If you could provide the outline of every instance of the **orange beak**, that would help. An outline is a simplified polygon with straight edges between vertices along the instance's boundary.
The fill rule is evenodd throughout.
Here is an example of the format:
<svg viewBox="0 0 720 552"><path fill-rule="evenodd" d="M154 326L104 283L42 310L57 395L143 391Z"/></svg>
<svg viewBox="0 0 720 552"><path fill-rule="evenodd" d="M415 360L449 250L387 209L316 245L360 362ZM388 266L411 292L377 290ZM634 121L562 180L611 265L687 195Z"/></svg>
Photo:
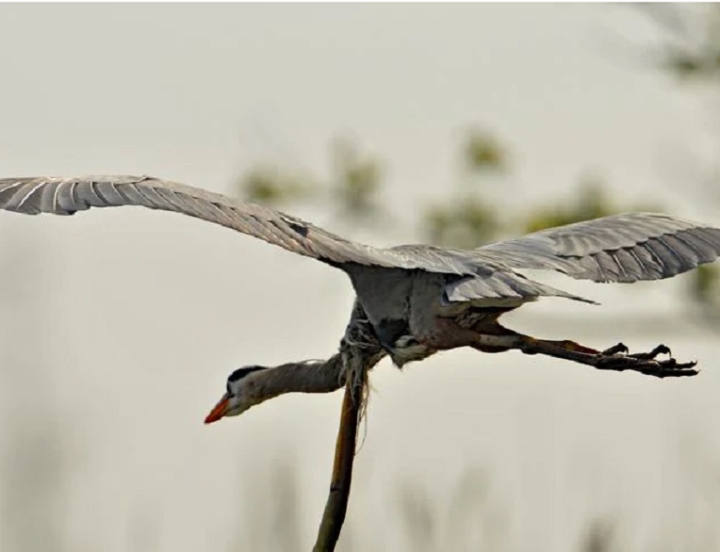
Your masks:
<svg viewBox="0 0 720 552"><path fill-rule="evenodd" d="M228 410L230 396L226 393L223 397L212 410L205 419L203 423L207 424L215 422L223 418Z"/></svg>

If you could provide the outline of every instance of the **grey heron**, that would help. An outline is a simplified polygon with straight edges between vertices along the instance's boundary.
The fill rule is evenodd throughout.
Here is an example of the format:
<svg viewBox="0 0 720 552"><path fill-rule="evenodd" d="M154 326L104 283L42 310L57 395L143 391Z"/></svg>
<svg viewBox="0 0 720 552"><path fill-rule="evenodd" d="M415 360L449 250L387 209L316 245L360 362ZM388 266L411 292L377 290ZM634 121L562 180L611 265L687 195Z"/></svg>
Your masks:
<svg viewBox="0 0 720 552"><path fill-rule="evenodd" d="M622 343L601 351L568 340L554 341L522 335L499 324L500 316L540 297L557 297L586 302L592 301L533 280L516 271L524 269L555 270L577 279L622 283L669 278L720 257L720 229L657 213L627 213L558 227L469 250L446 249L427 245L406 245L378 248L350 241L290 215L265 207L178 183L147 176L94 176L9 178L0 180L0 208L29 215L44 213L70 215L89 208L132 205L180 213L222 225L340 269L349 276L357 298L383 350L398 367L445 350L467 346L483 352L518 351L546 355L608 370L630 370L662 378L697 375L694 362L680 363L670 356L668 347L661 345L646 353L630 354ZM206 419L207 423L240 413L272 397L288 392L330 392L343 385L341 360L337 354L324 362L289 363L278 367L249 366L235 371L228 377L226 392Z"/></svg>

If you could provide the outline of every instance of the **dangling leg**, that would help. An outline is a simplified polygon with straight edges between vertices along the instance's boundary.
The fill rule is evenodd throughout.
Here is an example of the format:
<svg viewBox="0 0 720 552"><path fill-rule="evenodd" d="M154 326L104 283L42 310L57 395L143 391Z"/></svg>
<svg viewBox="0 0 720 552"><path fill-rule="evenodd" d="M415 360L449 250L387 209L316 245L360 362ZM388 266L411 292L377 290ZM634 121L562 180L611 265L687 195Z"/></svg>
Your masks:
<svg viewBox="0 0 720 552"><path fill-rule="evenodd" d="M501 327L505 331L499 335L477 334L473 347L479 350L489 352L497 352L505 350L516 349L530 355L541 354L592 366L597 369L619 371L629 370L657 377L671 377L694 376L700 372L694 368L697 362L679 363L672 357L662 360L656 360L657 356L664 354L671 355L668 347L661 345L647 353L628 354L628 349L624 344L620 343L604 351L595 350L571 341L559 341L543 340L516 333Z"/></svg>
<svg viewBox="0 0 720 552"><path fill-rule="evenodd" d="M501 325L495 320L485 321L470 328L459 325L451 318L437 317L435 321L435 333L425 338L426 344L436 350L444 350L468 346L484 352L502 352L514 349L530 355L540 354L588 365L597 369L619 371L629 370L657 377L678 377L698 375L699 371L695 369L696 362L680 363L671 357L661 360L655 360L660 354L670 355L670 348L661 345L646 353L629 354L626 346L621 343L602 351L587 347L569 340L555 341L538 339L515 332Z"/></svg>

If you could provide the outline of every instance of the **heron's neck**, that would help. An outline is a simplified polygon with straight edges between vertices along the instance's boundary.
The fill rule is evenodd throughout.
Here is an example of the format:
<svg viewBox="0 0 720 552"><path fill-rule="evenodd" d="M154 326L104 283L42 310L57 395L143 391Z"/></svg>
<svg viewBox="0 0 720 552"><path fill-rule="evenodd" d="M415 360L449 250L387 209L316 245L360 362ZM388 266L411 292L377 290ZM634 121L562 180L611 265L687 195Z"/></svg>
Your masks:
<svg viewBox="0 0 720 552"><path fill-rule="evenodd" d="M342 359L339 353L324 361L308 361L293 363L289 363L259 371L249 376L243 386L249 400L253 404L257 404L286 393L294 392L311 393L330 393L342 387L345 383L342 371Z"/></svg>
<svg viewBox="0 0 720 552"><path fill-rule="evenodd" d="M345 336L341 341L340 352L324 361L307 361L285 364L253 373L245 377L241 390L250 406L258 404L283 394L292 392L313 393L329 393L345 386L345 374L343 368L344 354L353 360L353 364L359 362L365 371L369 370L379 362L387 353L380 344L360 303L356 300Z"/></svg>
<svg viewBox="0 0 720 552"><path fill-rule="evenodd" d="M256 405L283 394L292 392L311 393L329 393L345 386L345 374L343 368L343 356L340 352L324 361L306 361L286 364L258 371L247 376L241 388L247 402L251 405ZM377 343L370 347L366 346L355 350L365 370L369 370L387 354Z"/></svg>

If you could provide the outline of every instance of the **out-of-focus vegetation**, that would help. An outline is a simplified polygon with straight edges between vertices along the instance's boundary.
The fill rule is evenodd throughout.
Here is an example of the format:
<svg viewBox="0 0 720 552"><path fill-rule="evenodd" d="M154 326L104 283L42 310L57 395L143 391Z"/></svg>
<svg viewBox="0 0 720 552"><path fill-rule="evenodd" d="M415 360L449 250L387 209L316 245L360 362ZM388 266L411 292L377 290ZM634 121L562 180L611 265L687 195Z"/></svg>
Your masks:
<svg viewBox="0 0 720 552"><path fill-rule="evenodd" d="M642 11L664 34L664 42L660 51L654 53L659 67L671 76L676 77L681 84L704 84L715 88L720 86L720 11L720 5L712 3L702 5L698 4L682 5L668 3L645 4L637 4L635 8Z"/></svg>
<svg viewBox="0 0 720 552"><path fill-rule="evenodd" d="M385 511L389 523L398 523L404 537L402 543L393 549L399 552L482 551L501 552L519 549L513 542L512 506L504 501L502 489L495 489L489 474L476 468L469 468L450 491L450 501L439 504L420 480L402 480L389 490L387 500L377 506ZM720 506L720 487L716 462L697 448L697 444L690 443L683 456L682 466L687 476L682 504L690 506L685 508L679 506L671 521L664 524L650 535L644 535L646 523L642 519L625 520L620 513L597 514L582 527L566 527L567 533L576 534L576 552L636 552L640 551L685 552L716 552L720 543L720 531L714 521L714 514ZM287 552L303 549L296 543L301 542L303 509L307 502L298 491L300 483L290 461L277 462L259 475L240 474L246 492L258 499L227 551L262 550L268 552ZM338 552L355 552L390 549L392 544L383 539L385 531L373 532L362 515L349 515L337 548ZM645 543L641 546L631 544L637 535L643 535ZM685 534L685 542L678 542L672 535ZM361 480L355 484L362 487Z"/></svg>
<svg viewBox="0 0 720 552"><path fill-rule="evenodd" d="M295 168L286 169L272 164L259 164L246 172L238 179L238 185L243 197L252 201L274 206L281 206L311 201L319 202L330 207L338 215L353 220L377 217L383 210L380 198L383 184L384 164L378 157L362 152L356 141L348 137L344 136L332 141L330 146L328 176L324 177Z"/></svg>

